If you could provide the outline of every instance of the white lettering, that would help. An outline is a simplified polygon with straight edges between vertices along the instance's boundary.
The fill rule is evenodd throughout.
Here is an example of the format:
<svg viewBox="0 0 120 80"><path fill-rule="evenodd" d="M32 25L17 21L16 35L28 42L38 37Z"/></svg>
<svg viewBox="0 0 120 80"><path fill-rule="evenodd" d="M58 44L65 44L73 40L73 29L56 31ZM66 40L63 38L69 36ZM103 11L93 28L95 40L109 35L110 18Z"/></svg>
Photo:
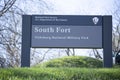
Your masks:
<svg viewBox="0 0 120 80"><path fill-rule="evenodd" d="M71 29L69 28L65 28L57 27L56 30L57 33L70 33L71 31Z"/></svg>
<svg viewBox="0 0 120 80"><path fill-rule="evenodd" d="M34 30L34 32L45 33L53 33L54 32L54 28L50 27L45 28L41 27L35 27Z"/></svg>

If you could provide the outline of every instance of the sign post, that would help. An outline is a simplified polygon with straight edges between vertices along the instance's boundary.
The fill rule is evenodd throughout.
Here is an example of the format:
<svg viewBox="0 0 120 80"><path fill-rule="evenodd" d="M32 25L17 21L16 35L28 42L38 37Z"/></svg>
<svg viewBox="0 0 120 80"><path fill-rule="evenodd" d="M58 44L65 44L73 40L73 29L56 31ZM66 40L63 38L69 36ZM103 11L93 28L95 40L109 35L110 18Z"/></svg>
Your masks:
<svg viewBox="0 0 120 80"><path fill-rule="evenodd" d="M22 18L22 46L21 50L22 48L21 55L21 67L30 67L30 49L31 45L30 47L31 43L31 16L27 15L23 15Z"/></svg>
<svg viewBox="0 0 120 80"><path fill-rule="evenodd" d="M104 16L103 19L103 66L106 67L112 67L112 61L113 63L112 54L112 16Z"/></svg>
<svg viewBox="0 0 120 80"><path fill-rule="evenodd" d="M22 43L21 63L21 66L24 67L29 67L30 65L30 48L69 48L95 48L99 49L103 48L104 52L103 54L104 60L103 59L104 65L104 67L112 67L112 17L110 16L91 16L65 15L23 15L23 19Z"/></svg>

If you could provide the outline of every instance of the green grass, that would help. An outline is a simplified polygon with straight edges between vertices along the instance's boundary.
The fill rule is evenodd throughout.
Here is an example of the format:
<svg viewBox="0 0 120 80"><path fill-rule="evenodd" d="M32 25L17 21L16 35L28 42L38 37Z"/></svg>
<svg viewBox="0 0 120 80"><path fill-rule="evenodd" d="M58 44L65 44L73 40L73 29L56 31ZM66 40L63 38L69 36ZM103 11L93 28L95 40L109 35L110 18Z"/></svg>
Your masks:
<svg viewBox="0 0 120 80"><path fill-rule="evenodd" d="M97 69L89 68L10 68L8 69L0 69L0 80L120 80L120 68L115 69L115 68L106 69L102 68L101 69L95 68Z"/></svg>
<svg viewBox="0 0 120 80"><path fill-rule="evenodd" d="M2 69L1 67L0 72L0 80L120 80L120 67L116 65L115 66L114 68L107 68L109 69L103 68L99 68L102 67L102 61L92 58L88 57L75 56L71 56L69 57L65 57L51 60L42 64L40 64L30 68L12 68Z"/></svg>
<svg viewBox="0 0 120 80"><path fill-rule="evenodd" d="M40 66L45 67L80 67L78 68L82 67L80 68L86 68L84 67L89 68L99 68L103 66L103 65L102 61L99 60L94 58L82 56L66 56L68 57L64 57L51 60L47 62L45 62L42 64L37 65L34 67L42 67Z"/></svg>

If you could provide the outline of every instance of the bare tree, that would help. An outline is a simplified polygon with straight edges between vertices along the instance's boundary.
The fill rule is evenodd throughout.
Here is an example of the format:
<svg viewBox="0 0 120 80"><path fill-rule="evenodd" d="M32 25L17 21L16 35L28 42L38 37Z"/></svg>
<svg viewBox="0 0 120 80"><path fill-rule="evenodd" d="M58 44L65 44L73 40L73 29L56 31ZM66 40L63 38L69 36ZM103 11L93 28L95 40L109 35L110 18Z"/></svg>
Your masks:
<svg viewBox="0 0 120 80"><path fill-rule="evenodd" d="M19 33L21 33L18 27L19 25L19 20L16 19L18 18L16 18L14 13L9 14L11 13L8 14L12 16L10 17L9 18L8 17L7 15L0 19L4 19L5 21L5 25L3 21L3 24L1 24L1 28L3 28L1 32L0 33L0 37L1 39L0 44L1 44L3 49L6 51L7 55L7 56L9 59L10 63L9 63L12 67L15 66L19 66L20 62L20 56L19 58L20 54L20 42L21 34ZM8 19L7 18L7 22L6 19L7 17Z"/></svg>
<svg viewBox="0 0 120 80"><path fill-rule="evenodd" d="M8 61L7 64L8 62L9 66L13 67L14 66L18 66L20 62L19 56L21 55L19 54L18 54L20 50L20 46L18 44L20 40L20 34L21 36L20 32L17 27L18 27L19 20L16 19L16 13L15 15L16 10L12 9L14 8L13 5L15 4L16 0L1 0L0 3L0 46L4 51L5 52L7 53L3 55L7 55L6 57L6 61ZM10 60L7 60L8 59Z"/></svg>
<svg viewBox="0 0 120 80"><path fill-rule="evenodd" d="M95 58L99 59L103 59L102 58L98 50L97 49L93 49L93 51Z"/></svg>
<svg viewBox="0 0 120 80"><path fill-rule="evenodd" d="M31 63L34 65L38 64L44 61L46 56L52 49L51 49L44 50L44 53L42 49L42 51L38 50L35 48L33 49L32 50L31 59Z"/></svg>
<svg viewBox="0 0 120 80"><path fill-rule="evenodd" d="M6 56L5 60L6 59L8 65L12 67L16 66L20 66L21 46L21 37L22 33L21 35L22 21L21 23L22 19L21 15L26 14L28 14L26 10L29 9L30 13L32 13L31 10L31 8L28 8L32 6L27 7L29 6L25 6L25 8L21 8L23 5L21 6L20 7L21 3L19 0L1 0L0 3L0 48L2 48L4 52L5 57ZM43 0L32 0L31 3L34 2L35 5L35 1L38 5L40 3L41 6L39 6L39 9L38 9L40 13L44 12L44 9L50 9L50 8L47 3ZM41 62L45 57L47 52L43 54L43 57L41 57L40 61L36 61L39 62ZM31 1L24 0L20 0L25 3L27 3L25 4L24 5Z"/></svg>
<svg viewBox="0 0 120 80"><path fill-rule="evenodd" d="M69 56L75 56L75 49L73 47L72 49L68 48L66 49L65 50L65 51L68 57Z"/></svg>
<svg viewBox="0 0 120 80"><path fill-rule="evenodd" d="M0 10L1 8L0 12L0 16L2 16L4 14L15 4L16 0L1 0L0 3L1 1Z"/></svg>
<svg viewBox="0 0 120 80"><path fill-rule="evenodd" d="M112 49L114 53L114 55L115 55L120 52L120 4L119 6L120 2L120 1L115 1L115 4L114 2L115 5L114 4L115 9L115 10L113 13L112 11L114 24L113 26L113 30L112 37L113 35L112 44Z"/></svg>
<svg viewBox="0 0 120 80"><path fill-rule="evenodd" d="M5 58L4 58L0 56L0 68L4 68L5 66Z"/></svg>

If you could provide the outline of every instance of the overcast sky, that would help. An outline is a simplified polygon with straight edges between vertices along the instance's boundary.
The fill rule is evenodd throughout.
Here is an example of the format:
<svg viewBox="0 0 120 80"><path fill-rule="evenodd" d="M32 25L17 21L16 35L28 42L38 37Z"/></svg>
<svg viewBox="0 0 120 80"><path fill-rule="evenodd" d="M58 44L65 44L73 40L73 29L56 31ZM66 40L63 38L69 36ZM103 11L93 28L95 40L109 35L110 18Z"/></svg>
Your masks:
<svg viewBox="0 0 120 80"><path fill-rule="evenodd" d="M87 15L85 14L94 15L99 15L103 14L101 15L108 14L106 13L110 10L113 10L114 0L49 0L49 2L51 2L53 6L54 9L53 12L48 12L49 15L49 13L52 14L64 14L62 15L66 14L69 15L73 14L80 15Z"/></svg>
<svg viewBox="0 0 120 80"><path fill-rule="evenodd" d="M67 14L65 15L87 15L85 14L90 15L101 15L108 14L107 12L110 10L114 10L113 8L115 7L113 6L115 1L116 0L40 0L42 1L36 0L24 0L26 1L19 0L17 6L18 4L21 6L18 6L25 10L25 12L27 12L29 14L56 14L60 15L59 14L63 15ZM44 3L45 1L45 5ZM47 8L46 6L47 4ZM20 3L22 4L19 4Z"/></svg>

